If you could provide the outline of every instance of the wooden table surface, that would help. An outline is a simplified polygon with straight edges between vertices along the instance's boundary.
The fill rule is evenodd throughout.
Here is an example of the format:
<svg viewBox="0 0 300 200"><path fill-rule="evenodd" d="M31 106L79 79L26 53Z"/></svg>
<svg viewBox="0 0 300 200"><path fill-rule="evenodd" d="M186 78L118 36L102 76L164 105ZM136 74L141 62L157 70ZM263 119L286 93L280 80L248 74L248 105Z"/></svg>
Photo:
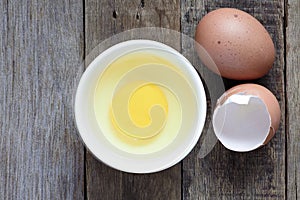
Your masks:
<svg viewBox="0 0 300 200"><path fill-rule="evenodd" d="M0 4L0 96L0 199L124 199L128 200L153 199L192 199L300 199L300 59L300 0L250 0L242 1L220 0L213 1L191 0L112 0L2 0ZM276 61L270 73L263 78L253 81L269 88L278 98L282 110L280 127L275 136L268 145L250 153L237 153L226 150L219 142L205 159L199 159L194 149L183 161L171 168L158 173L143 175L124 173L110 168L98 161L84 148L75 125L72 105L74 92L77 83L85 69L83 62L86 55L103 40L117 33L134 28L151 26L173 29L193 37L197 23L206 13L219 7L230 7L242 9L254 16L264 25L271 35L276 47ZM240 81L225 80L227 89Z"/></svg>

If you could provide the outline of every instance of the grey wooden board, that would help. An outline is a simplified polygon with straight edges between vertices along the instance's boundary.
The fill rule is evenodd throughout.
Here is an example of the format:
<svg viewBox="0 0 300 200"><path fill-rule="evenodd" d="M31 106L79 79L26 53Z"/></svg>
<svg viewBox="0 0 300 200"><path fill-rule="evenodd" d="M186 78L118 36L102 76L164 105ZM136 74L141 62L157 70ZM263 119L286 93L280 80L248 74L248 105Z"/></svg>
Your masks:
<svg viewBox="0 0 300 200"><path fill-rule="evenodd" d="M300 88L300 26L300 1L291 1L287 4L287 8L286 51L286 78L287 120L287 178L287 199L300 199L300 132Z"/></svg>
<svg viewBox="0 0 300 200"><path fill-rule="evenodd" d="M226 1L222 0L218 1L195 1L182 1L181 6L181 22L182 32L193 37L195 33L195 29L198 22L206 13L217 8L224 7L229 7L238 8L251 14L257 18L266 28L271 34L277 50L277 57L273 69L264 78L252 81L263 85L270 89L276 96L280 103L282 112L281 117L281 123L280 127L272 141L266 146L253 152L245 153L236 153L225 149L219 142L215 147L210 154L203 159L199 159L198 153L200 146L196 147L193 151L183 162L183 199L281 199L285 198L285 116L284 77L284 36L283 26L284 8L283 1ZM227 88L243 82L239 81L223 80ZM182 43L183 53L189 49Z"/></svg>
<svg viewBox="0 0 300 200"><path fill-rule="evenodd" d="M0 30L1 34L0 39L0 128L0 199L84 199L84 149L76 130L73 117L72 98L78 80L83 70L82 62L83 54L83 16L82 1L50 1L29 0L25 1L0 1L0 17L1 21Z"/></svg>
<svg viewBox="0 0 300 200"><path fill-rule="evenodd" d="M148 1L95 0L45 1L32 0L20 1L0 1L0 33L0 116L0 199L175 199L300 199L300 162L299 89L299 34L300 8L299 1L287 0L285 8L283 0L239 1L162 0ZM199 159L199 150L201 146L201 140L194 150L182 163L162 172L148 175L136 175L120 172L110 168L95 159L88 151L85 155L83 146L76 129L72 107L74 91L84 68L82 62L85 54L89 54L98 43L113 34L136 27L155 26L179 30L193 38L196 25L205 13L219 7L235 7L253 14L270 32L277 49L277 57L274 67L268 75L254 82L261 84L269 88L279 99L282 111L281 124L274 139L266 146L258 150L245 154L230 152L218 143L211 153L203 159ZM224 80L227 88L240 83L240 81ZM286 69L284 62L285 54L284 41L286 35ZM182 40L182 52L189 52Z"/></svg>
<svg viewBox="0 0 300 200"><path fill-rule="evenodd" d="M161 0L149 1L125 0L105 1L87 0L85 3L85 27L86 55L88 56L97 45L103 40L123 31L135 28L149 26L170 28L179 31L180 29L180 5L178 0L174 1L170 0L165 1ZM139 175L124 173L113 169L96 160L91 153L87 152L86 160L87 188L87 199L128 199L132 200L137 199L171 199L173 200L181 198L181 165L179 164L163 172L146 175ZM178 40L178 48L180 45L180 40ZM92 57L97 56L92 54Z"/></svg>

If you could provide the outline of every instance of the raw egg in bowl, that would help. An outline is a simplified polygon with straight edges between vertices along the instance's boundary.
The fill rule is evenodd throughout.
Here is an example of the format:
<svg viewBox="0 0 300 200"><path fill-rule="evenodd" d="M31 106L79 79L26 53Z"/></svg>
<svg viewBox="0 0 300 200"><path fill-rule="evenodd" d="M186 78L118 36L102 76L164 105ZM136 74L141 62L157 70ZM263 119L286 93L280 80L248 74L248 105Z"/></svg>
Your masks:
<svg viewBox="0 0 300 200"><path fill-rule="evenodd" d="M118 170L135 173L148 173L160 171L170 167L182 160L192 149L198 141L204 125L206 114L206 98L204 88L198 73L187 59L173 48L159 42L148 40L130 40L110 47L93 60L84 73L78 85L75 100L75 113L76 123L81 137L89 151L102 162Z"/></svg>

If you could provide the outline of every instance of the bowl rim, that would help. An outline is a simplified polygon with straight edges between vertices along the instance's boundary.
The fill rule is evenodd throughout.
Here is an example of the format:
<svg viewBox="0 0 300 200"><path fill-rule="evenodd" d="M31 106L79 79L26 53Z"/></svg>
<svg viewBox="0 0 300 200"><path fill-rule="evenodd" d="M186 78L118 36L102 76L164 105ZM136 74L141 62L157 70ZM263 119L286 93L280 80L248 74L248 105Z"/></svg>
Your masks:
<svg viewBox="0 0 300 200"><path fill-rule="evenodd" d="M92 154L96 159L109 166L113 168L124 172L135 173L151 173L161 171L171 167L175 165L185 158L192 150L197 143L200 137L203 130L206 118L207 106L206 96L203 84L198 73L191 63L186 59L183 55L173 48L165 44L152 40L139 39L137 40L128 40L114 45L105 50L96 57L88 66L82 75L76 90L74 105L75 116L75 120L77 128L79 135L85 146ZM111 163L102 157L100 153L96 151L96 149L92 148L88 140L89 134L85 130L85 125L81 123L80 116L81 114L79 109L80 105L79 103L81 98L85 98L81 94L85 87L84 87L89 78L93 72L93 69L98 67L99 62L107 55L121 48L130 47L130 45L137 45L141 47L137 49L153 47L162 49L170 52L174 54L184 61L185 65L181 66L177 66L181 68L179 69L187 70L191 75L192 80L189 80L193 89L194 89L195 94L199 100L197 102L197 107L203 112L197 113L197 123L196 130L193 134L193 138L185 148L185 150L179 155L173 158L172 161L165 163L162 165L153 165L143 169L136 168L134 167L135 163L131 166L125 166L121 163L117 164L115 163ZM107 65L100 71L102 72L106 69Z"/></svg>

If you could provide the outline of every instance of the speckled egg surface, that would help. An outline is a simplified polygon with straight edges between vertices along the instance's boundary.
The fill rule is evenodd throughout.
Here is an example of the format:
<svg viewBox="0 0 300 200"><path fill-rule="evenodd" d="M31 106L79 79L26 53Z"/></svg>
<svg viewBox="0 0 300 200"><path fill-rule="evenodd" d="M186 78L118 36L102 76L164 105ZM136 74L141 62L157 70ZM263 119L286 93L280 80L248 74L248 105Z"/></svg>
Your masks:
<svg viewBox="0 0 300 200"><path fill-rule="evenodd" d="M229 8L222 8L211 12L202 18L197 27L195 38L198 43L205 49L212 59L217 67L217 69L213 66L207 65L208 68L224 77L239 80L246 80L259 78L265 75L272 67L275 57L275 50L273 42L268 32L260 22L246 12L237 9Z"/></svg>

